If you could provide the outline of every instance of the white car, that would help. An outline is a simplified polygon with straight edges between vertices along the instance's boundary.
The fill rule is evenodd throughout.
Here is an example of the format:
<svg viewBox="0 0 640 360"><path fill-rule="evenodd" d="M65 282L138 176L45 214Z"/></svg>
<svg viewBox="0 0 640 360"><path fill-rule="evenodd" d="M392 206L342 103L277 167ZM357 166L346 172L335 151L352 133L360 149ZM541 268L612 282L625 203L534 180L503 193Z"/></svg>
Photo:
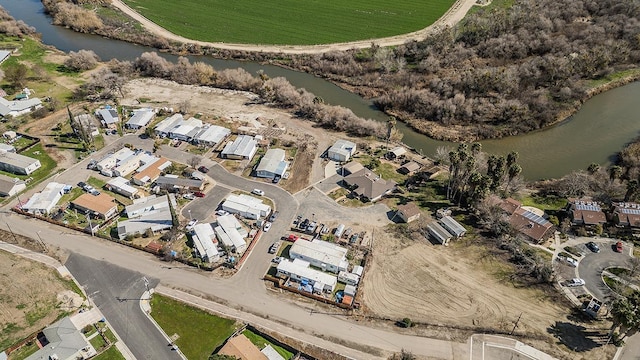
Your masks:
<svg viewBox="0 0 640 360"><path fill-rule="evenodd" d="M259 196L264 196L264 191L260 189L253 189L251 193Z"/></svg>
<svg viewBox="0 0 640 360"><path fill-rule="evenodd" d="M193 200L195 199L195 195L191 193L188 193L183 195L183 198L189 200Z"/></svg>
<svg viewBox="0 0 640 360"><path fill-rule="evenodd" d="M194 220L190 220L186 227L187 230L191 230L198 222L198 220L196 219L192 219Z"/></svg>
<svg viewBox="0 0 640 360"><path fill-rule="evenodd" d="M569 257L568 257L564 259L567 263L569 265L573 267L577 267L578 265L578 261L576 259Z"/></svg>
<svg viewBox="0 0 640 360"><path fill-rule="evenodd" d="M271 227L272 223L270 222L266 222L264 225L263 230L264 232L268 232Z"/></svg>
<svg viewBox="0 0 640 360"><path fill-rule="evenodd" d="M567 286L570 287L574 287L583 286L585 285L585 281L582 279L578 278L574 278L568 281L567 282Z"/></svg>
<svg viewBox="0 0 640 360"><path fill-rule="evenodd" d="M218 216L223 216L229 214L227 211L223 210L218 210L214 213Z"/></svg>

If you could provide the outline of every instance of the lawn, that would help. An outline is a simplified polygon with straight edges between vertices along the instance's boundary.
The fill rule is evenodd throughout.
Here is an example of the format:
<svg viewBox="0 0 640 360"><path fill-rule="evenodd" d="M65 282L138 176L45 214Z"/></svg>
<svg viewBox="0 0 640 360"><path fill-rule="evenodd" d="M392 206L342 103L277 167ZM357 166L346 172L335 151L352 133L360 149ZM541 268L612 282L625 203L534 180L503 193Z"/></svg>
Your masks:
<svg viewBox="0 0 640 360"><path fill-rule="evenodd" d="M279 346L269 341L263 337L249 330L245 330L243 333L251 342L261 350L267 346L267 345L271 345L285 360L288 360L292 358L294 354Z"/></svg>
<svg viewBox="0 0 640 360"><path fill-rule="evenodd" d="M32 342L11 353L8 358L10 360L21 360L26 359L26 358L39 350L39 348L36 342L32 340Z"/></svg>
<svg viewBox="0 0 640 360"><path fill-rule="evenodd" d="M151 303L152 316L156 321L170 337L176 334L180 337L175 342L188 359L207 359L212 352L219 346L236 330L238 326L235 321L219 317L172 299L154 293Z"/></svg>
<svg viewBox="0 0 640 360"><path fill-rule="evenodd" d="M111 346L111 347L99 355L96 356L91 359L95 360L125 360L124 356L123 356L115 346Z"/></svg>
<svg viewBox="0 0 640 360"><path fill-rule="evenodd" d="M566 197L564 198L553 196L542 196L535 194L529 195L521 199L522 205L535 207L544 210L559 210L566 207L567 203Z"/></svg>
<svg viewBox="0 0 640 360"><path fill-rule="evenodd" d="M107 344L101 335L97 335L92 338L89 341L96 351L98 351L98 352L107 345Z"/></svg>
<svg viewBox="0 0 640 360"><path fill-rule="evenodd" d="M386 0L357 0L347 1L339 0L309 1L283 0L276 2L253 0L232 1L214 0L159 1L153 0L124 0L128 5L149 19L172 32L191 39L218 42L260 44L321 44L378 38L402 34L419 30L433 23L449 9L455 0L407 0L390 2Z"/></svg>

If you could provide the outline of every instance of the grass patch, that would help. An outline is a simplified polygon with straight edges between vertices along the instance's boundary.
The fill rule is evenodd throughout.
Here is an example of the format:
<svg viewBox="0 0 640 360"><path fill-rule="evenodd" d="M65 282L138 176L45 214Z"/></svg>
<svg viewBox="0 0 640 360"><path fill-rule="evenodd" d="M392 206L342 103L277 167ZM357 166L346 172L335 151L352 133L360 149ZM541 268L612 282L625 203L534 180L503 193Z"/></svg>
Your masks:
<svg viewBox="0 0 640 360"><path fill-rule="evenodd" d="M232 320L222 318L172 299L156 294L154 294L151 300L152 316L169 336L176 334L180 337L175 342L188 359L207 359L212 352L219 346L237 329L238 325Z"/></svg>
<svg viewBox="0 0 640 360"><path fill-rule="evenodd" d="M99 190L103 190L103 188L106 184L106 181L94 177L90 177L86 182L88 184Z"/></svg>
<svg viewBox="0 0 640 360"><path fill-rule="evenodd" d="M538 208L544 210L559 210L564 208L567 206L567 202L566 198L564 198L553 196L540 196L535 194L522 198L521 201L523 206L530 206Z"/></svg>
<svg viewBox="0 0 640 360"><path fill-rule="evenodd" d="M21 360L25 359L39 350L39 348L36 342L35 341L31 341L19 349L11 353L8 358L10 360Z"/></svg>
<svg viewBox="0 0 640 360"><path fill-rule="evenodd" d="M186 148L185 151L196 155L202 155L206 153L210 150L210 148L205 146L197 146L189 144Z"/></svg>
<svg viewBox="0 0 640 360"><path fill-rule="evenodd" d="M622 276L629 275L630 271L626 269L617 267L612 267L614 268L609 268L605 270L608 271L613 274L617 276Z"/></svg>
<svg viewBox="0 0 640 360"><path fill-rule="evenodd" d="M292 358L294 354L279 346L269 341L263 337L249 330L245 330L242 334L246 336L251 342L261 350L267 346L267 345L271 345L285 360L288 360Z"/></svg>
<svg viewBox="0 0 640 360"><path fill-rule="evenodd" d="M614 81L620 80L627 77L634 76L640 74L640 69L629 69L609 74L599 79L592 80L588 82L588 87L595 88L599 86L607 84Z"/></svg>
<svg viewBox="0 0 640 360"><path fill-rule="evenodd" d="M605 275L603 275L603 279L605 283L610 289L619 294L626 297L631 295L634 291L634 289L633 289L627 285L617 280Z"/></svg>
<svg viewBox="0 0 640 360"><path fill-rule="evenodd" d="M268 2L257 0L230 1L216 0L187 0L178 2L147 0L124 0L128 5L149 19L172 32L188 38L204 41L258 44L320 44L379 38L411 32L424 28L434 22L446 12L455 0L414 0L398 2L390 2L386 0L332 0L305 2L303 7L297 0L283 0L276 2ZM211 19L215 19L216 26L210 26Z"/></svg>
<svg viewBox="0 0 640 360"><path fill-rule="evenodd" d="M514 5L515 0L490 0L489 4L485 6L474 6L468 11L467 15L482 11L489 12L500 9L507 9Z"/></svg>
<svg viewBox="0 0 640 360"><path fill-rule="evenodd" d="M117 342L117 338L116 337L110 328L107 328L104 333L104 336L108 339L111 344L113 344Z"/></svg>
<svg viewBox="0 0 640 360"><path fill-rule="evenodd" d="M101 335L97 335L92 338L89 341L91 344L96 350L96 351L100 351L102 349L107 346L107 344Z"/></svg>
<svg viewBox="0 0 640 360"><path fill-rule="evenodd" d="M350 191L344 188L340 187L340 188L329 193L328 195L331 199L336 200L345 196L349 194L351 192Z"/></svg>
<svg viewBox="0 0 640 360"><path fill-rule="evenodd" d="M115 346L111 346L111 347L99 355L96 356L91 359L95 360L125 360L125 358L119 351Z"/></svg>
<svg viewBox="0 0 640 360"><path fill-rule="evenodd" d="M48 177L57 164L43 149L41 144L39 144L28 150L21 153L21 155L37 159L41 162L41 167L34 172L29 175L19 175L3 171L0 171L1 173L14 178L18 178L22 180L31 179L28 187L34 186L44 179Z"/></svg>
<svg viewBox="0 0 640 360"><path fill-rule="evenodd" d="M582 254L578 248L570 246L567 246L563 248L565 251L577 257L581 257L582 255Z"/></svg>

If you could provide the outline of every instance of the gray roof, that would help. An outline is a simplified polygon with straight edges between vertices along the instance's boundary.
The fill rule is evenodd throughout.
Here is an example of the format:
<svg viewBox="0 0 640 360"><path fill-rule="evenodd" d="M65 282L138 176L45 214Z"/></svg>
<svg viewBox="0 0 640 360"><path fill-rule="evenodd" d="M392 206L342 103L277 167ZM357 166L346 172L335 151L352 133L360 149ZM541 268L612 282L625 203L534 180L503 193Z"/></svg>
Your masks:
<svg viewBox="0 0 640 360"><path fill-rule="evenodd" d="M141 216L136 218L118 222L117 227L118 234L120 238L123 238L130 234L144 233L148 228L155 232L166 229L170 229L173 225L173 220L170 208L167 207L162 209L141 214Z"/></svg>
<svg viewBox="0 0 640 360"><path fill-rule="evenodd" d="M29 157L15 153L7 152L0 152L0 162L3 163L12 165L21 168L26 168L39 160Z"/></svg>
<svg viewBox="0 0 640 360"><path fill-rule="evenodd" d="M55 355L60 359L66 359L73 358L76 353L89 345L82 334L78 331L69 318L70 317L66 317L44 329L42 332L45 336L49 344L43 347L33 354L26 358L26 360L46 360Z"/></svg>
<svg viewBox="0 0 640 360"><path fill-rule="evenodd" d="M286 154L285 150L281 149L269 149L262 158L259 164L256 169L257 172L267 172L282 176L286 170L288 163L284 161Z"/></svg>
<svg viewBox="0 0 640 360"><path fill-rule="evenodd" d="M200 188L203 184L203 180L191 179L173 177L161 176L156 181L156 185L169 185L185 187L196 188Z"/></svg>
<svg viewBox="0 0 640 360"><path fill-rule="evenodd" d="M209 126L201 128L199 133L194 136L194 140L204 142L220 143L224 138L230 134L230 130L226 128L220 126L214 125Z"/></svg>
<svg viewBox="0 0 640 360"><path fill-rule="evenodd" d="M0 174L0 194L8 194L12 191L14 187L21 184L25 184L25 182L19 179L10 177L2 174Z"/></svg>
<svg viewBox="0 0 640 360"><path fill-rule="evenodd" d="M96 112L96 116L100 117L105 124L113 124L118 122L119 120L118 114L116 110L114 109L101 109L97 111Z"/></svg>
<svg viewBox="0 0 640 360"><path fill-rule="evenodd" d="M137 109L139 110L134 110L133 115L127 122L127 125L132 126L130 125L141 126L139 127L146 126L150 122L154 114L153 109Z"/></svg>
<svg viewBox="0 0 640 360"><path fill-rule="evenodd" d="M429 232L438 242L443 243L444 243L451 239L452 235L444 228L438 223L434 221L426 225Z"/></svg>
<svg viewBox="0 0 640 360"><path fill-rule="evenodd" d="M462 234L466 233L466 229L454 219L450 216L444 216L440 221L448 231L450 231L453 235L457 236L461 236Z"/></svg>
<svg viewBox="0 0 640 360"><path fill-rule="evenodd" d="M239 135L232 143L228 143L224 148L221 155L233 155L246 157L250 157L252 152L257 145L257 141L252 136L246 135Z"/></svg>
<svg viewBox="0 0 640 360"><path fill-rule="evenodd" d="M12 51L8 50L0 50L0 63L4 61L4 60L10 56Z"/></svg>
<svg viewBox="0 0 640 360"><path fill-rule="evenodd" d="M10 101L0 97L0 115L4 116L9 114L10 112L15 111L19 112L35 107L42 105L40 99L36 98L21 100Z"/></svg>
<svg viewBox="0 0 640 360"><path fill-rule="evenodd" d="M341 154L346 155L350 155L356 147L355 143L347 140L339 139L329 148L328 152L332 152Z"/></svg>
<svg viewBox="0 0 640 360"><path fill-rule="evenodd" d="M15 152L15 147L11 145L3 143L0 143L0 150L3 150L7 152Z"/></svg>

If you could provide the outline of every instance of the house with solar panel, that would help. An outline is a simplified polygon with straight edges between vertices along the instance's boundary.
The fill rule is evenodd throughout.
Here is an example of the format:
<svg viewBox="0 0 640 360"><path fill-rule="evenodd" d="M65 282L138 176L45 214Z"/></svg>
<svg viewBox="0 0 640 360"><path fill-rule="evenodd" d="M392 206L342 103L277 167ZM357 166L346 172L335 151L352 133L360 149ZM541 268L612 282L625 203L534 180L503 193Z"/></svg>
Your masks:
<svg viewBox="0 0 640 360"><path fill-rule="evenodd" d="M577 225L604 225L607 221L606 216L601 207L598 203L590 198L581 198L583 199L570 198L568 201L568 206L572 221L572 224Z"/></svg>
<svg viewBox="0 0 640 360"><path fill-rule="evenodd" d="M617 225L627 227L636 228L640 228L640 204L636 203L626 202L621 202L615 203L615 202L611 204L613 208L612 216L613 220Z"/></svg>
<svg viewBox="0 0 640 360"><path fill-rule="evenodd" d="M511 198L509 198L502 201L501 208L509 214L509 222L512 227L519 232L524 235L530 240L536 243L542 243L554 234L554 227L544 216L544 211L539 209L527 206L523 206L520 202Z"/></svg>

